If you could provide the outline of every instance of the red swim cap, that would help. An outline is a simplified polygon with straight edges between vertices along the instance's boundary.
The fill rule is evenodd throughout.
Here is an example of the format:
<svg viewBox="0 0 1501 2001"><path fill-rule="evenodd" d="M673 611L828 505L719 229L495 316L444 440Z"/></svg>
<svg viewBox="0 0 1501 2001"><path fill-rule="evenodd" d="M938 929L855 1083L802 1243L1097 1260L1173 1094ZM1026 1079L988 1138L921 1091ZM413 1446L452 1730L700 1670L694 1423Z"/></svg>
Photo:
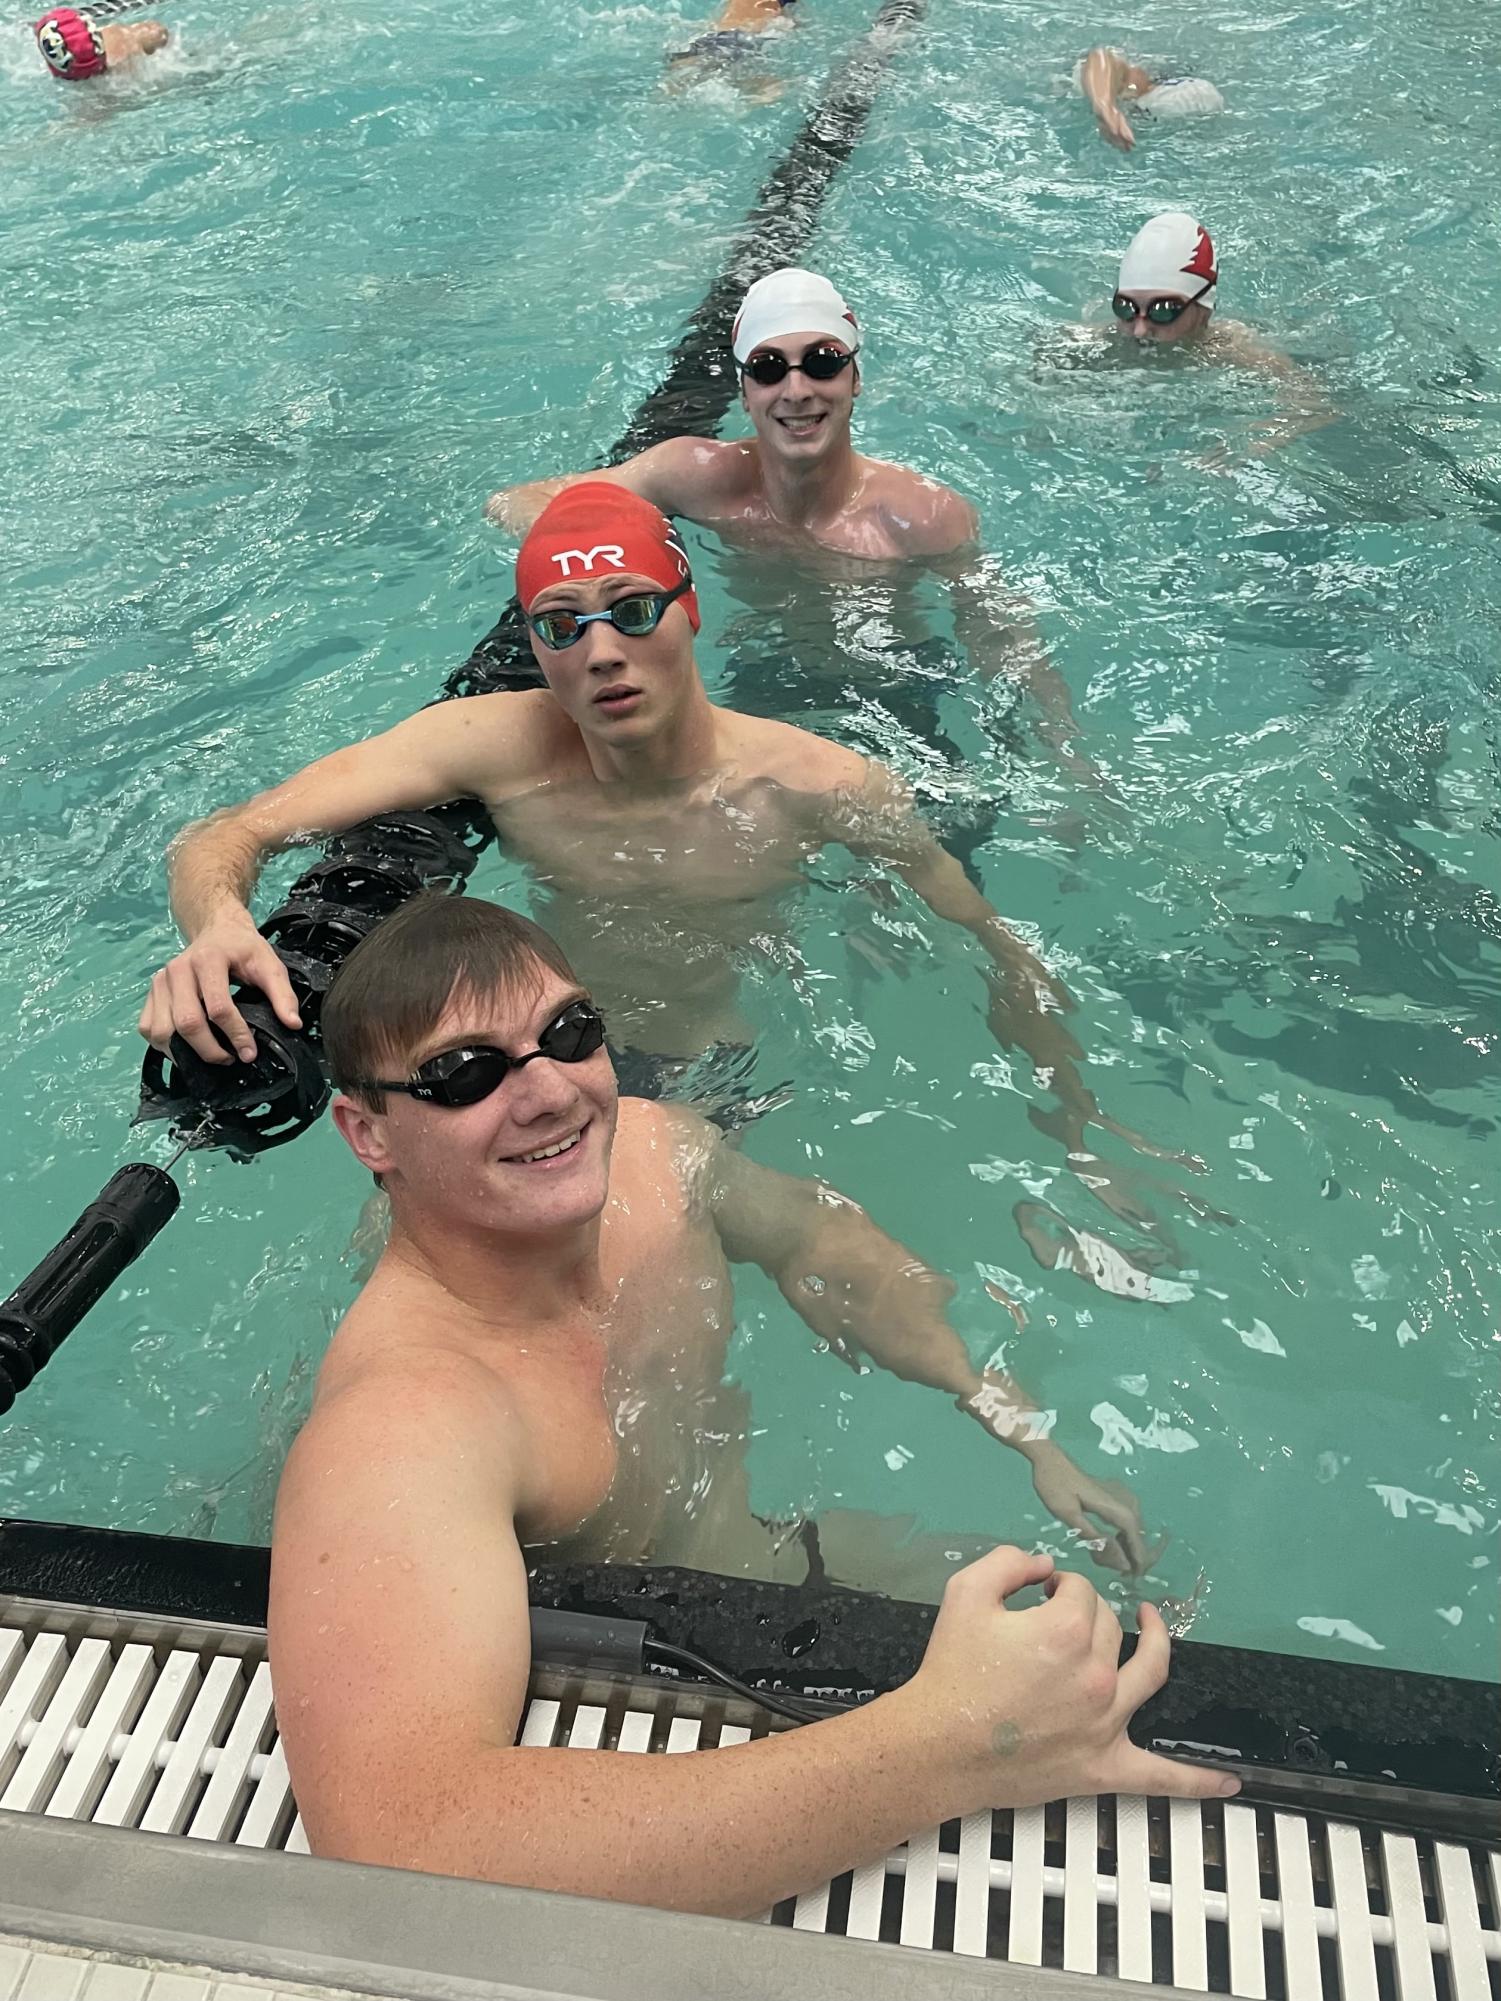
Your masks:
<svg viewBox="0 0 1501 2001"><path fill-rule="evenodd" d="M33 26L40 51L53 75L61 80L78 81L103 73L107 67L103 35L94 23L69 6L49 10Z"/></svg>
<svg viewBox="0 0 1501 2001"><path fill-rule="evenodd" d="M671 523L655 506L623 487L594 479L570 487L549 503L526 536L516 562L516 593L525 612L548 586L567 581L592 581L617 573L641 575L670 591L691 574L684 545ZM680 600L695 633L701 628L696 592L691 587Z"/></svg>

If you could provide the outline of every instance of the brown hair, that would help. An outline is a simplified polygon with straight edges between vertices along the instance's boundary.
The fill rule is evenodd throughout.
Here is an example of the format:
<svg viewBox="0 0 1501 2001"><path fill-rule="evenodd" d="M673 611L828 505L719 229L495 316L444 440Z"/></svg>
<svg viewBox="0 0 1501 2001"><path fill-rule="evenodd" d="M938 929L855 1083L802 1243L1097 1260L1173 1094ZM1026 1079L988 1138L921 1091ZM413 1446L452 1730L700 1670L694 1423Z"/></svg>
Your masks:
<svg viewBox="0 0 1501 2001"><path fill-rule="evenodd" d="M516 991L531 983L540 987L543 968L572 983L577 979L561 949L549 934L523 916L478 898L424 892L382 921L349 955L325 999L321 1017L323 1047L335 1084L349 1090L357 1079L401 1074L453 1002L471 999L486 1002L498 991ZM384 1093L363 1090L358 1095L376 1111L384 1110Z"/></svg>

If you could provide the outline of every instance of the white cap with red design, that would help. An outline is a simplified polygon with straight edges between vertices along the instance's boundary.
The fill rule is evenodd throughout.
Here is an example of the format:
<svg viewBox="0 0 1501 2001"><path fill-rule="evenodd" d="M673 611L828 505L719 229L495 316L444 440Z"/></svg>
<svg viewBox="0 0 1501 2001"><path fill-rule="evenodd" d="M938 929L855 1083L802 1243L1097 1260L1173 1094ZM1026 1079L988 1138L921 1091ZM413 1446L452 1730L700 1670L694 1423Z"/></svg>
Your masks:
<svg viewBox="0 0 1501 2001"><path fill-rule="evenodd" d="M1183 211L1168 211L1153 218L1133 238L1122 259L1117 284L1117 291L1162 295L1175 294L1213 311L1218 274L1213 244L1207 231L1194 217Z"/></svg>

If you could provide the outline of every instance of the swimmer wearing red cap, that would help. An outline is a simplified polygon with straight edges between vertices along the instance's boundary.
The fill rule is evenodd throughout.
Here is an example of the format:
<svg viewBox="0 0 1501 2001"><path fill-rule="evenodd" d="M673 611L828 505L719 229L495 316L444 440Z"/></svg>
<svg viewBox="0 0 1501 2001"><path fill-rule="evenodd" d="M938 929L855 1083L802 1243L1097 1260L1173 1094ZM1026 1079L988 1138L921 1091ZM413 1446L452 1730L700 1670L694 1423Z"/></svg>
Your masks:
<svg viewBox="0 0 1501 2001"><path fill-rule="evenodd" d="M778 560L778 578L788 578L788 557L806 572L848 581L851 562L935 569L951 586L957 639L985 680L1008 674L1026 685L1043 713L1043 734L1067 770L1090 783L1099 781L1093 765L1072 746L1078 735L1065 683L1046 657L1028 603L994 577L979 550L977 511L951 487L912 469L867 457L853 450L850 424L861 384L862 331L852 309L826 277L787 267L751 285L734 320L730 345L754 439L727 443L686 436L665 441L606 471L542 479L495 493L487 505L488 518L513 532L524 533L550 499L583 479L604 480L640 494L667 513L712 528L726 541Z"/></svg>
<svg viewBox="0 0 1501 2001"><path fill-rule="evenodd" d="M529 867L544 902L538 910L606 1014L639 1096L705 1055L753 1042L738 1002L742 967L785 964L786 918L779 905L804 879L811 858L831 843L888 864L933 914L969 932L985 952L995 1033L1028 1052L1060 1103L1043 1128L1063 1141L1070 1163L1107 1205L1140 1212L1083 1138L1089 1123L1104 1121L1078 1070L1079 1046L1063 1024L1067 992L1010 930L915 811L909 789L887 768L805 730L712 705L693 657L699 611L684 546L656 507L612 483L582 482L548 505L521 547L515 581L544 688L436 704L367 742L337 751L266 793L190 827L171 847L172 905L189 947L155 976L139 1027L161 1049L178 1032L207 1060L226 1060L215 1024L240 1052L255 1045L229 997L232 978L260 989L289 1028L300 1021L285 969L246 908L264 858L315 831L328 834L388 810L426 807L460 795L485 799L506 852Z"/></svg>
<svg viewBox="0 0 1501 2001"><path fill-rule="evenodd" d="M62 6L50 10L33 24L38 48L53 76L64 82L83 82L160 50L169 40L168 30L158 21L145 21L125 25L95 23L86 12Z"/></svg>
<svg viewBox="0 0 1501 2001"><path fill-rule="evenodd" d="M786 84L764 61L795 27L794 0L727 0L713 26L667 56L666 90L675 94L709 80L732 86L740 95L759 103L773 102L781 96Z"/></svg>

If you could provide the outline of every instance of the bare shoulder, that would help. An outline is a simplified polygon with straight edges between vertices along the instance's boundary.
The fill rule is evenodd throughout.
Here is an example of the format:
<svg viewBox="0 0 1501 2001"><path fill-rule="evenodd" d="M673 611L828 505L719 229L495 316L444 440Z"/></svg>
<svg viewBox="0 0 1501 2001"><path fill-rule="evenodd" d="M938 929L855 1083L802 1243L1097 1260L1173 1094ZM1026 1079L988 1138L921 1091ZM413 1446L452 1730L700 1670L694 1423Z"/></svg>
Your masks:
<svg viewBox="0 0 1501 2001"><path fill-rule="evenodd" d="M455 1347L432 1341L388 1345L388 1335L369 1314L363 1327L355 1320L357 1305L328 1355L319 1379L313 1410L289 1455L283 1481L284 1491L334 1478L343 1486L364 1488L388 1479L394 1465L432 1456L442 1461L464 1437L482 1438L492 1444L506 1428L510 1413L502 1384L493 1371Z"/></svg>
<svg viewBox="0 0 1501 2001"><path fill-rule="evenodd" d="M633 488L665 512L699 520L731 503L754 483L754 457L748 445L680 435L645 450L622 469Z"/></svg>
<svg viewBox="0 0 1501 2001"><path fill-rule="evenodd" d="M478 795L492 798L509 787L556 771L569 747L577 744L577 732L549 691L538 689L480 695L439 704L420 715L439 719L429 726L444 731L469 783Z"/></svg>
<svg viewBox="0 0 1501 2001"><path fill-rule="evenodd" d="M683 1104L632 1097L621 1097L612 1176L612 1197L629 1201L647 1193L662 1207L680 1215L696 1203L706 1170L721 1142L713 1124Z"/></svg>
<svg viewBox="0 0 1501 2001"><path fill-rule="evenodd" d="M945 483L913 469L874 460L873 495L885 516L893 536L904 554L915 559L947 556L971 547L978 537L978 517L972 504Z"/></svg>
<svg viewBox="0 0 1501 2001"><path fill-rule="evenodd" d="M1210 350L1213 358L1232 365L1270 374L1287 374L1295 372L1295 366L1286 355L1243 322L1226 320L1217 322L1212 326Z"/></svg>
<svg viewBox="0 0 1501 2001"><path fill-rule="evenodd" d="M727 761L734 763L745 776L768 781L793 792L823 794L861 784L869 769L869 761L853 750L800 727L770 719L745 716L732 711L718 711L727 725Z"/></svg>

